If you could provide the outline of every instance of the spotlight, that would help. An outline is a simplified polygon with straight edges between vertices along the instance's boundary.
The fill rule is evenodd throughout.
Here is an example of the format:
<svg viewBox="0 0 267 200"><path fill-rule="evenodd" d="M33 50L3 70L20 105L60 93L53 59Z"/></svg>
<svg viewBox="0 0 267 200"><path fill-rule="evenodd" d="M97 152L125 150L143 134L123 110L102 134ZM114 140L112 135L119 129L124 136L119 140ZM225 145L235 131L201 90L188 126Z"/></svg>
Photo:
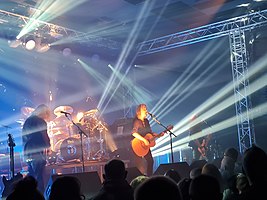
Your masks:
<svg viewBox="0 0 267 200"><path fill-rule="evenodd" d="M33 50L34 49L36 44L34 40L32 39L31 39L27 41L25 45L25 48L28 50Z"/></svg>

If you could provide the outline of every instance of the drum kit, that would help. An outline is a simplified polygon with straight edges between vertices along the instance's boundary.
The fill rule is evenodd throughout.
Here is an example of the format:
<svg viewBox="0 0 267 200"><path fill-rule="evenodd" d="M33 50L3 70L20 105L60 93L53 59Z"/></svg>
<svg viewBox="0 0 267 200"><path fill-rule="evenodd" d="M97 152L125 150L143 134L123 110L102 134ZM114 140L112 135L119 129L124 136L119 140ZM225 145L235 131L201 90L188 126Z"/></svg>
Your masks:
<svg viewBox="0 0 267 200"><path fill-rule="evenodd" d="M73 108L70 106L57 106L53 112L56 116L52 121L48 122L48 135L50 139L51 148L52 152L50 156L48 154L48 163L53 164L52 163L77 161L81 160L81 155L83 154L85 160L102 160L107 159L106 147L104 146L105 140L105 134L108 130L106 123L99 119L98 115L99 113L98 109L94 109L83 112L81 118L75 117L75 120L69 119L66 113L70 115L73 114ZM33 112L34 108L28 107L22 107L21 112L26 119ZM24 124L25 119L21 119L16 121L22 125Z"/></svg>
<svg viewBox="0 0 267 200"><path fill-rule="evenodd" d="M103 138L104 131L108 129L107 128L97 115L98 113L98 109L93 109L88 111L82 112L82 118L76 119L77 123L67 117L66 114L67 113L71 115L73 112L73 108L69 106L58 106L54 111L54 113L57 117L52 121L52 125L49 131L49 135L51 142L51 147L52 151L58 154L57 158L57 162L67 162L79 160L81 159L81 155L84 155L84 160L101 160L106 159L106 150L103 144L105 142Z"/></svg>

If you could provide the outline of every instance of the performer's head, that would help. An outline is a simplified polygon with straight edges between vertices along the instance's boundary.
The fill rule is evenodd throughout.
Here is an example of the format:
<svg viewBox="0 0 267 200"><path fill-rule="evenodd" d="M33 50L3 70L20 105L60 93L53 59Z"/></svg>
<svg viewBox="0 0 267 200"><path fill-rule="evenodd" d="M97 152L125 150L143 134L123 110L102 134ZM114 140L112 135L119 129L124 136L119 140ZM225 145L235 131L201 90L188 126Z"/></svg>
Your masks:
<svg viewBox="0 0 267 200"><path fill-rule="evenodd" d="M51 116L51 111L47 105L43 104L39 105L33 112L32 115L35 115L47 121L49 121Z"/></svg>
<svg viewBox="0 0 267 200"><path fill-rule="evenodd" d="M142 120L143 119L145 118L148 112L147 113L147 108L145 104L139 104L137 107L136 112L136 116L137 118Z"/></svg>

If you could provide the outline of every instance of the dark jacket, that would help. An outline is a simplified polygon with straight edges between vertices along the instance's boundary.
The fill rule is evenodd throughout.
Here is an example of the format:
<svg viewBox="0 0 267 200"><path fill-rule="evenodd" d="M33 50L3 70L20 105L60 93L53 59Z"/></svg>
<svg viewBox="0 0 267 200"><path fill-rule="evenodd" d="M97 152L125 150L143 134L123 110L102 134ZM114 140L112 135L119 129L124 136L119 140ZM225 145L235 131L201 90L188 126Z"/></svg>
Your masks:
<svg viewBox="0 0 267 200"><path fill-rule="evenodd" d="M91 200L133 200L133 189L126 180L107 180L109 181L104 181L103 185L99 192L93 197L92 196Z"/></svg>

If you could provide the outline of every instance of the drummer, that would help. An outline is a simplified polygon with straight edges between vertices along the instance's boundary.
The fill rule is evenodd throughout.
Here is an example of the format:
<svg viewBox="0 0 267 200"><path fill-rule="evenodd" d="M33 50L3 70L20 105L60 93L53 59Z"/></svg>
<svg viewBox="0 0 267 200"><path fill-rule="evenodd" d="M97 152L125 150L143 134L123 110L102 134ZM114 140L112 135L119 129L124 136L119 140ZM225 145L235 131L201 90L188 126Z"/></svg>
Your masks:
<svg viewBox="0 0 267 200"><path fill-rule="evenodd" d="M49 135L51 143L51 147L52 151L57 152L59 152L60 145L63 140L71 136L72 135L72 131L70 127L71 123L69 119L65 116L65 114L60 111L66 112L71 114L73 111L72 107L68 106L58 106L54 111L55 116L56 114L56 118L52 121Z"/></svg>
<svg viewBox="0 0 267 200"><path fill-rule="evenodd" d="M62 111L65 112L72 114L73 110L70 106L58 106L54 111L55 116L56 114L56 118L53 120L54 124L53 129L54 133L58 134L62 134L66 136L66 137L70 137L72 134L71 126L71 122L65 115Z"/></svg>

